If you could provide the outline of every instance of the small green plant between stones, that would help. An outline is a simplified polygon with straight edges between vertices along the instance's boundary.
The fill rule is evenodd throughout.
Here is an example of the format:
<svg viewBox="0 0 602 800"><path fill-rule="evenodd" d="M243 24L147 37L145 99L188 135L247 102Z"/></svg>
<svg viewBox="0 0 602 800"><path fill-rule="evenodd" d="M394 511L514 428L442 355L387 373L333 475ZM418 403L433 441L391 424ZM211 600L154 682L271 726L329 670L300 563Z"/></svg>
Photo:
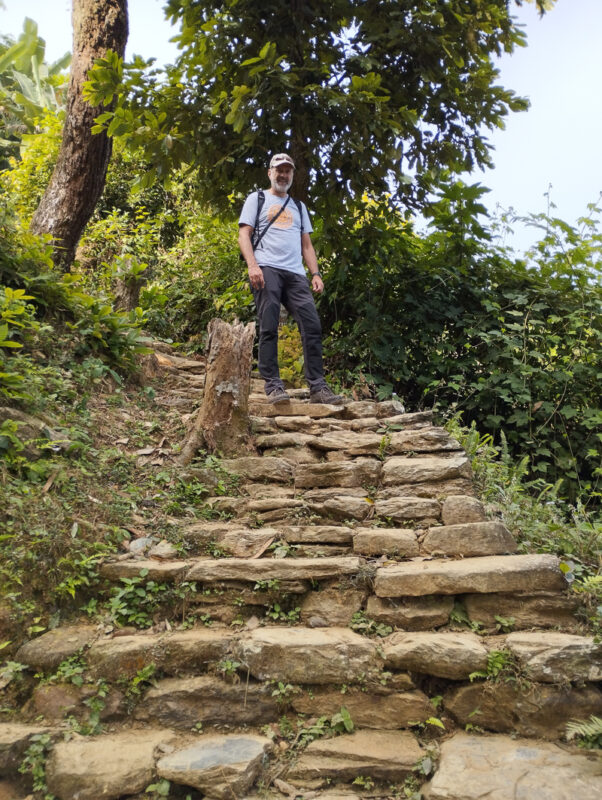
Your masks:
<svg viewBox="0 0 602 800"><path fill-rule="evenodd" d="M587 749L591 749L602 750L602 718L592 714L587 720L575 720L568 723L566 727L566 738L570 741L576 738L578 746Z"/></svg>
<svg viewBox="0 0 602 800"><path fill-rule="evenodd" d="M33 785L33 791L39 793L43 800L55 800L55 796L48 792L45 773L47 756L51 743L51 738L49 734L36 734L31 737L30 744L18 769L21 774L30 774Z"/></svg>
<svg viewBox="0 0 602 800"><path fill-rule="evenodd" d="M380 623L367 617L364 611L358 611L353 614L349 626L352 630L366 636L370 636L385 637L392 633L393 628L385 623Z"/></svg>

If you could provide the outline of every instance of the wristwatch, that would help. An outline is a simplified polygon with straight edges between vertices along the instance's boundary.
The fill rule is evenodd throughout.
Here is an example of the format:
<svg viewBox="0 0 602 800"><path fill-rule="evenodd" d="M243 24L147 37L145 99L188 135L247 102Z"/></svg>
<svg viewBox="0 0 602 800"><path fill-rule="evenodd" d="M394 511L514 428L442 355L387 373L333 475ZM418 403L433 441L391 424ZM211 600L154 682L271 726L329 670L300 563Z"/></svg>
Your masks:
<svg viewBox="0 0 602 800"><path fill-rule="evenodd" d="M322 276L320 272L321 271L317 271L313 273L311 273L311 278L316 277L316 276L321 278Z"/></svg>

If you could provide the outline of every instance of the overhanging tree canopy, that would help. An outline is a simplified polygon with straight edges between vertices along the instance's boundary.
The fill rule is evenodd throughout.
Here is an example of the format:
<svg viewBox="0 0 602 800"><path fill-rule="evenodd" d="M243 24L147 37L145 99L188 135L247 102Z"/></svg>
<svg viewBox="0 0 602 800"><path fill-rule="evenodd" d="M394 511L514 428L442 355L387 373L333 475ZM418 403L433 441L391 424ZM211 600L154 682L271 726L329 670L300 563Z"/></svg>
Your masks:
<svg viewBox="0 0 602 800"><path fill-rule="evenodd" d="M502 125L507 112L526 108L527 102L497 84L493 57L524 43L524 37L510 16L515 0L337 0L327 3L317 0L226 0L168 0L167 17L181 24L179 61L162 76L142 71L138 63L126 87L127 104L102 120L111 132L144 141L158 176L167 176L171 164L185 162L200 166L200 190L213 205L224 206L228 194L264 182L268 153L289 149L298 166L295 191L325 212L367 191L379 194L392 191L407 206L419 207L441 170L463 171L490 163L489 150L484 131ZM99 75L96 100L108 89Z"/></svg>

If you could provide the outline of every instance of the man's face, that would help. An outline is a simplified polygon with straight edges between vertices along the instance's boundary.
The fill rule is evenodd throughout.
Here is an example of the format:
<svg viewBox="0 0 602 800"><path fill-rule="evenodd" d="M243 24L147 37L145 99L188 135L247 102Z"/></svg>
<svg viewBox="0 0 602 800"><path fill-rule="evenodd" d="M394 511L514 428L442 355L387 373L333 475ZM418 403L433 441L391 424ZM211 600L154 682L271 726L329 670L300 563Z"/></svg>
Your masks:
<svg viewBox="0 0 602 800"><path fill-rule="evenodd" d="M268 170L268 176L270 180L272 189L277 192L287 192L292 185L294 170L290 164L281 164Z"/></svg>

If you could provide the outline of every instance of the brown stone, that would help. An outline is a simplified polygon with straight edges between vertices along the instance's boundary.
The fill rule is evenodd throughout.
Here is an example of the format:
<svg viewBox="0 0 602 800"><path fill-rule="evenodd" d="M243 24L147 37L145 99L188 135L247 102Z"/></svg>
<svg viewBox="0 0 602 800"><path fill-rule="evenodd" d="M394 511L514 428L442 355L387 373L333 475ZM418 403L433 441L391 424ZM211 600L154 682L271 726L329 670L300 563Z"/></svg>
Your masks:
<svg viewBox="0 0 602 800"><path fill-rule="evenodd" d="M346 628L323 628L310 630L303 628L266 627L257 629L242 637L235 647L237 659L245 664L253 676L259 680L275 680L296 683L326 684L350 682L359 676L379 668L383 665L375 643Z"/></svg>
<svg viewBox="0 0 602 800"><path fill-rule="evenodd" d="M277 433L257 436L256 441L257 447L261 449L274 448L284 448L297 447L306 444L314 438L310 435L298 432Z"/></svg>
<svg viewBox="0 0 602 800"><path fill-rule="evenodd" d="M458 478L422 483L403 483L384 487L380 489L378 495L379 499L387 499L394 498L398 496L407 497L418 497L436 499L440 501L450 494L469 494L474 493L472 478Z"/></svg>
<svg viewBox="0 0 602 800"><path fill-rule="evenodd" d="M203 583L210 583L241 580L254 582L262 580L319 580L347 574L354 574L359 570L360 562L356 556L322 559L300 558L270 559L208 559L198 560L190 569L186 576L188 581L199 581Z"/></svg>
<svg viewBox="0 0 602 800"><path fill-rule="evenodd" d="M483 505L477 498L466 495L452 495L445 498L442 507L442 519L444 525L454 525L473 522L485 521L486 517L485 511Z"/></svg>
<svg viewBox="0 0 602 800"><path fill-rule="evenodd" d="M341 417L343 414L343 406L324 404L315 404L298 402L294 401L286 404L282 403L275 405L267 403L251 403L249 406L249 413L254 416L269 417L276 417L289 416L294 417L303 416L315 419L326 417Z"/></svg>
<svg viewBox="0 0 602 800"><path fill-rule="evenodd" d="M422 673L455 680L465 679L473 672L486 669L487 663L487 650L481 639L474 634L447 632L441 633L419 632L397 632L384 639L383 645L386 667L390 669L399 669Z"/></svg>
<svg viewBox="0 0 602 800"><path fill-rule="evenodd" d="M439 502L433 499L398 496L386 499L381 499L379 495L374 506L376 517L388 518L395 522L400 522L412 520L439 519L441 508Z"/></svg>
<svg viewBox="0 0 602 800"><path fill-rule="evenodd" d="M23 645L17 652L16 660L38 670L49 672L55 669L59 664L90 644L97 637L97 631L95 627L88 625L77 625L56 628Z"/></svg>
<svg viewBox="0 0 602 800"><path fill-rule="evenodd" d="M13 723L0 723L0 777L7 776L15 772L31 742L31 737L37 735L43 734L52 732L47 727L28 725Z"/></svg>
<svg viewBox="0 0 602 800"><path fill-rule="evenodd" d="M287 774L287 781L306 780L317 780L323 783L333 779L349 783L360 776L369 776L378 780L398 781L410 774L423 753L412 733L397 731L361 730L352 734L331 739L319 739L310 743L297 763Z"/></svg>
<svg viewBox="0 0 602 800"><path fill-rule="evenodd" d="M512 629L537 628L575 628L578 622L575 616L578 606L578 599L559 593L541 593L537 594L507 594L503 593L487 594L468 594L463 599L471 622L480 622L489 630L495 629L499 622L498 618L510 621Z"/></svg>
<svg viewBox="0 0 602 800"><path fill-rule="evenodd" d="M192 678L174 678L162 680L149 690L133 712L137 721L154 724L181 730L190 730L197 724L224 726L261 725L277 720L281 713L276 701L272 696L272 687L244 680L233 683L227 683L219 678L211 676L201 676Z"/></svg>
<svg viewBox="0 0 602 800"><path fill-rule="evenodd" d="M117 637L98 641L88 652L88 663L94 675L113 681L125 676L129 678L149 664L154 664L158 669L167 674L176 674L192 670L197 671L204 668L210 663L221 660L225 654L232 638L231 634L227 631L203 628L156 635L137 635Z"/></svg>
<svg viewBox="0 0 602 800"><path fill-rule="evenodd" d="M187 561L173 561L163 562L152 559L136 559L124 561L115 561L104 563L100 569L100 574L104 577L114 581L123 578L133 578L139 576L142 570L147 570L146 580L165 581L175 581L185 573L191 563Z"/></svg>
<svg viewBox="0 0 602 800"><path fill-rule="evenodd" d="M423 483L431 483L460 478L471 478L471 472L470 461L465 454L442 457L413 457L393 456L385 461L383 467L383 484L388 485Z"/></svg>
<svg viewBox="0 0 602 800"><path fill-rule="evenodd" d="M343 494L327 496L322 500L307 500L307 506L312 512L327 518L344 521L349 520L366 520L373 512L374 504L369 498Z"/></svg>
<svg viewBox="0 0 602 800"><path fill-rule="evenodd" d="M374 694L370 692L348 689L344 694L340 691L316 689L310 694L304 692L293 697L292 706L295 712L313 715L325 715L332 716L344 707L348 710L354 725L358 728L387 729L399 729L418 722L423 722L433 714L433 708L425 694L418 690L402 692L391 692L383 694Z"/></svg>
<svg viewBox="0 0 602 800"><path fill-rule="evenodd" d="M505 645L517 658L532 680L544 682L559 683L571 681L602 681L602 644L596 643L592 637L553 632L526 632L524 633L511 633L506 637Z"/></svg>
<svg viewBox="0 0 602 800"><path fill-rule="evenodd" d="M32 710L38 715L49 721L55 721L63 719L68 714L73 714L77 711L81 711L82 705L82 693L80 688L72 684L40 684L34 689L31 699Z"/></svg>
<svg viewBox="0 0 602 800"><path fill-rule="evenodd" d="M503 681L496 683L486 681L452 689L444 695L444 707L460 725L472 724L501 733L517 733L521 735L546 739L559 739L564 735L567 723L575 719L587 719L592 714L600 716L602 712L602 695L598 689L591 687L580 689L557 687L541 684L534 684L519 686Z"/></svg>
<svg viewBox="0 0 602 800"><path fill-rule="evenodd" d="M280 527L280 534L283 539L290 543L318 543L341 544L352 544L353 538L351 528L345 526L321 525L315 525L313 526L284 526Z"/></svg>
<svg viewBox="0 0 602 800"><path fill-rule="evenodd" d="M273 481L286 483L292 480L293 475L293 471L289 462L281 458L269 457L265 457L259 458L251 456L222 460L222 467L232 473L240 475L246 479L256 481Z"/></svg>
<svg viewBox="0 0 602 800"><path fill-rule="evenodd" d="M325 621L328 626L337 626L344 627L348 626L354 613L360 610L365 597L365 590L353 588L342 588L337 585L322 590L309 593L301 605L301 621L306 624L312 617L319 617Z"/></svg>
<svg viewBox="0 0 602 800"><path fill-rule="evenodd" d="M428 530L421 544L422 552L433 554L475 556L496 555L516 552L517 547L516 542L504 524L499 521L486 521L433 527Z"/></svg>
<svg viewBox="0 0 602 800"><path fill-rule="evenodd" d="M558 566L560 560L551 554L532 555L493 556L478 558L467 558L460 561L447 561L443 560L405 563L379 568L376 575L375 593L381 597L417 596L431 594L489 593L502 591L555 590L565 588L566 582Z"/></svg>
<svg viewBox="0 0 602 800"><path fill-rule="evenodd" d="M298 465L295 477L296 488L329 487L359 487L378 484L381 470L381 462L375 459L365 458L359 458L352 461Z"/></svg>
<svg viewBox="0 0 602 800"><path fill-rule="evenodd" d="M154 750L158 745L169 742L173 737L172 732L145 730L76 739L57 743L50 754L46 768L46 779L49 791L61 798L83 800L109 800L143 791L152 781L155 763Z"/></svg>
<svg viewBox="0 0 602 800"><path fill-rule="evenodd" d="M447 624L454 604L454 597L425 596L418 598L402 598L391 600L380 598L372 595L368 598L366 612L367 616L373 620L410 631L430 630Z"/></svg>
<svg viewBox="0 0 602 800"><path fill-rule="evenodd" d="M321 457L319 453L306 446L298 446L294 447L286 447L274 449L268 449L264 450L264 457L270 457L270 456L282 458L292 465L305 464L317 463L321 461Z"/></svg>
<svg viewBox="0 0 602 800"><path fill-rule="evenodd" d="M585 753L552 744L522 739L511 739L503 735L477 736L460 733L442 743L438 769L431 781L422 789L425 800L508 800L512 798L518 800L575 800L598 800L602 786L602 761Z"/></svg>
<svg viewBox="0 0 602 800"><path fill-rule="evenodd" d="M386 554L407 557L411 557L419 555L419 548L416 534L413 530L386 528L359 528L354 530L353 543L353 551L359 554L373 556Z"/></svg>

